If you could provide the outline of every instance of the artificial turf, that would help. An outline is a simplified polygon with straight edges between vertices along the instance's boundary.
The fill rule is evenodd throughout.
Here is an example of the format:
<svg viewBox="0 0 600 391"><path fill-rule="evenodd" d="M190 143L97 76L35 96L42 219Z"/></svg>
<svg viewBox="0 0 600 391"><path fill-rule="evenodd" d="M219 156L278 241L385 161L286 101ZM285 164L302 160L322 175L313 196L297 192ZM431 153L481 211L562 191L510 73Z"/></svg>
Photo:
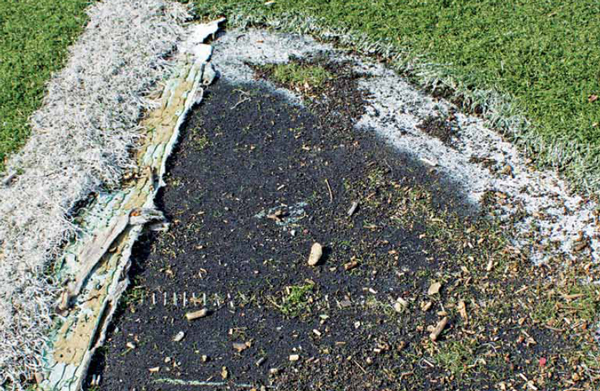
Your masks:
<svg viewBox="0 0 600 391"><path fill-rule="evenodd" d="M53 72L59 70L63 65L68 52L67 47L71 45L82 30L87 19L84 10L93 0L1 0L0 5L0 173L4 170L5 163L10 153L18 149L26 140L30 133L28 118L40 106L45 90L45 84Z"/></svg>
<svg viewBox="0 0 600 391"><path fill-rule="evenodd" d="M596 0L578 0L570 2L558 0L482 0L477 2L462 0L429 1L425 0L278 0L274 2L234 0L193 0L200 16L244 14L276 17L292 13L314 17L325 26L341 28L351 32L365 34L367 39L389 43L402 53L406 62L426 64L441 76L451 80L463 90L494 90L513 99L516 114L524 114L531 124L525 138L543 142L529 142L529 150L537 151L538 162L555 164L573 179L597 189L600 185L600 99L594 100L600 93L600 35L596 34L600 19L600 3ZM41 103L45 84L52 72L61 68L67 53L67 48L79 34L86 20L84 9L92 0L59 1L5 0L0 5L0 127L0 173L9 154L21 146L30 134L28 118Z"/></svg>
<svg viewBox="0 0 600 391"><path fill-rule="evenodd" d="M194 0L199 16L232 15L242 14L274 19L292 14L314 17L321 26L338 28L356 34L363 34L369 40L389 43L405 57L404 61L428 66L463 90L495 91L507 97L513 103L510 115L523 114L529 122L526 135L515 135L527 139L528 150L535 152L539 163L552 163L578 182L598 188L600 173L600 99L594 100L600 93L600 3L596 0L482 0L478 1L456 0L286 0L267 1L221 0Z"/></svg>

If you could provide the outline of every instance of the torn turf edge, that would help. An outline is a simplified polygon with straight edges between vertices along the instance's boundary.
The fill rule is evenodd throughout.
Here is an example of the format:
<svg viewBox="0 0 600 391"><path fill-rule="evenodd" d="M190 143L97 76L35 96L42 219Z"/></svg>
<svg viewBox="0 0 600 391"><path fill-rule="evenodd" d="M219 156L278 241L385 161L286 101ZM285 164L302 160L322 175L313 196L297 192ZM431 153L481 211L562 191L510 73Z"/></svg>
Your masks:
<svg viewBox="0 0 600 391"><path fill-rule="evenodd" d="M81 390L93 354L104 342L106 330L117 307L119 299L129 284L127 273L129 268L132 247L140 235L145 223L161 218L161 213L156 213L154 200L160 188L165 185L163 178L166 171L166 162L178 140L180 130L190 109L202 99L202 86L210 84L216 75L209 61L213 47L202 43L211 35L215 34L222 19L213 22L196 26L189 39L181 47L186 54L178 72L167 82L161 98L161 105L142 122L148 133L146 141L138 153L138 168L136 179L119 190L101 194L84 213L82 226L90 235L67 246L61 262L60 278L66 288L58 305L58 312L65 314L56 320L49 348L43 355L45 379L41 381L41 390Z"/></svg>

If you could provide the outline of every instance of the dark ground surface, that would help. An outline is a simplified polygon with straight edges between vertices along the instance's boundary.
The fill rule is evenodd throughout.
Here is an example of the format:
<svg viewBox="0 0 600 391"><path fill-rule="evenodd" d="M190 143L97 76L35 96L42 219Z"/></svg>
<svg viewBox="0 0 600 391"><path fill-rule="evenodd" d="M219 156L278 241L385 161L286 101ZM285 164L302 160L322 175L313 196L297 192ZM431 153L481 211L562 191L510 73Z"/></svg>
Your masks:
<svg viewBox="0 0 600 391"><path fill-rule="evenodd" d="M106 348L96 358L90 374L102 374L101 390L133 390L237 389L266 386L284 390L490 389L509 372L528 373L542 355L549 356L561 343L546 330L530 331L538 344L520 343L508 357L478 341L463 351L463 340L466 324L454 309L457 302L427 293L432 281L443 281L442 294L459 292L476 300L479 290L462 283L465 271L454 259L469 255L464 237L436 233L429 221L452 215L454 225L469 226L479 220L461 199L461 190L435 172L390 149L370 133L357 133L352 125L362 112L362 95L355 89L354 76L338 67L338 75L322 90L304 91L306 96L328 96L307 101L308 109L289 103L284 97L258 83L235 86L222 79L208 89L206 100L195 110L183 132L180 146L171 159L167 186L159 200L172 223L170 232L148 235L136 246L131 274L133 282L108 337ZM448 315L449 324L437 343L431 342L426 328ZM325 256L317 267L307 266L308 252L315 241L325 246ZM498 347L519 338L518 327L507 327L495 334ZM164 379L224 383L210 387L163 383ZM207 317L188 322L185 313L205 307L211 311ZM392 307L399 296L410 304L401 314ZM351 218L347 211L355 200L361 204ZM182 330L186 336L177 343L172 338ZM355 261L357 266L346 271L344 264ZM487 353L485 366L475 360ZM488 327L496 327L502 322L495 318ZM481 244L486 237L468 238ZM247 344L240 352L234 343ZM299 361L289 361L293 354L299 355ZM190 304L192 294L201 300ZM431 209L419 208L424 201ZM188 302L183 305L184 291Z"/></svg>

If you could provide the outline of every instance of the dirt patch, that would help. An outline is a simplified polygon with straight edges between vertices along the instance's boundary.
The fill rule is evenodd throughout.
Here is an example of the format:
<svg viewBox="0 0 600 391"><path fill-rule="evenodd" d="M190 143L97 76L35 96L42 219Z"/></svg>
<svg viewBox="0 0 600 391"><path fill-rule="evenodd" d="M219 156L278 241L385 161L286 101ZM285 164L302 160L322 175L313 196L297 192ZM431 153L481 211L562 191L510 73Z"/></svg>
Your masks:
<svg viewBox="0 0 600 391"><path fill-rule="evenodd" d="M448 146L452 146L452 141L458 137L458 130L455 121L455 116L451 112L446 118L431 116L416 126L427 134L438 139Z"/></svg>
<svg viewBox="0 0 600 391"><path fill-rule="evenodd" d="M297 86L307 106L301 107L262 83L232 84L223 79L208 89L208 96L189 121L171 164L167 187L160 200L173 225L169 232L149 235L135 248L133 285L123 301L123 309L91 374L102 374L102 389L182 390L210 384L217 389L272 388L286 390L480 389L521 387L529 382L551 389L572 376L569 359L573 345L561 338L559 324L546 328L551 315L534 311L536 285L526 271L530 267L525 256L504 242L497 228L462 200L462 190L437 172L388 147L371 132L357 132L353 126L362 113L363 94L356 89L357 75L347 67L324 63L320 64L335 75L317 88ZM307 265L308 254L316 241L325 247L318 266ZM191 322L184 315L204 307L209 314ZM270 77L269 69L257 70L257 78Z"/></svg>

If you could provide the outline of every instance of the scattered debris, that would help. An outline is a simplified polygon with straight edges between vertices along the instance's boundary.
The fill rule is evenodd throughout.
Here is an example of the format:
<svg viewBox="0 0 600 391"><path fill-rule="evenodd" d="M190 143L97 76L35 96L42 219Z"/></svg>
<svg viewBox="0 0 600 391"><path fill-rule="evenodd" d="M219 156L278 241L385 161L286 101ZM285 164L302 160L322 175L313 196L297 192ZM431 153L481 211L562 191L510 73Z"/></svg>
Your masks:
<svg viewBox="0 0 600 391"><path fill-rule="evenodd" d="M398 352L403 351L406 346L407 345L405 341L401 341L397 346L396 349Z"/></svg>
<svg viewBox="0 0 600 391"><path fill-rule="evenodd" d="M277 209L275 212L266 216L269 220L270 219L274 220L278 222L282 220L283 217L287 216L287 212L282 209Z"/></svg>
<svg viewBox="0 0 600 391"><path fill-rule="evenodd" d="M240 353L247 349L251 346L251 343L249 342L245 342L247 343L233 343L233 348L239 353Z"/></svg>
<svg viewBox="0 0 600 391"><path fill-rule="evenodd" d="M352 260L344 264L344 270L348 271L353 269L357 267L359 264L359 262L355 259Z"/></svg>
<svg viewBox="0 0 600 391"><path fill-rule="evenodd" d="M441 283L437 282L435 282L431 284L428 290L428 295L431 296L438 294L442 286Z"/></svg>
<svg viewBox="0 0 600 391"><path fill-rule="evenodd" d="M441 321L439 321L437 325L433 328L430 335L430 339L435 342L439 337L442 332L446 326L448 322L448 318L444 317Z"/></svg>
<svg viewBox="0 0 600 391"><path fill-rule="evenodd" d="M352 217L357 210L359 205L359 203L358 201L354 201L351 206L347 213L349 217Z"/></svg>
<svg viewBox="0 0 600 391"><path fill-rule="evenodd" d="M562 323L551 323L542 318L532 325L529 308L537 302L526 292L514 289L526 284L540 296L537 280L529 279L524 258L502 253L504 242L495 240L496 228L454 212L453 205L445 212L446 199L422 183L423 175L429 175L443 187L439 172L416 162L417 184L402 170L410 164L376 158L360 162L358 170L348 169L349 175L336 175L336 160L329 156L356 141L354 158L368 142L361 136L341 141L302 139L314 132L309 122L261 133L265 143L251 141L257 150L271 150L279 159L286 147L277 148L282 133L302 157L272 166L243 145L247 141L229 136L226 127L214 133L210 116L217 103L203 111L198 129L214 138L215 155L239 145L235 159L251 154L250 163L266 167L259 179L272 172L284 172L265 185L265 192L256 194L237 172L230 172L231 184L199 201L186 199L184 190L174 191L167 200L173 204L167 214L190 220L173 230L173 239L188 238L193 227L182 228L196 219L195 209L215 211L200 218L194 240L207 246L196 256L192 243L184 245L181 259L188 262L191 279L200 265L206 267L212 276L200 282L212 308L225 308L215 320L238 328L227 336L217 336L207 327L197 328L188 340L202 341L214 356L214 364L198 366L193 358L183 364L182 372L196 365L200 378L216 377L223 364L238 377L266 382L267 368L283 365L281 377L269 379L275 387L324 388L335 383L368 390L394 388L399 376L410 390L430 381L441 388L480 389L494 387L483 374L491 372L511 383L516 367L536 382L544 373L535 373L539 357L551 357L555 336L543 327L566 327ZM334 249L324 268L305 268L302 252L318 239ZM287 201L307 199L311 210L290 229L272 229L289 223ZM335 197L335 208L323 190L323 178L344 178ZM556 287L555 299L574 306L583 301L575 296L581 292ZM540 340L535 350L513 344L522 328ZM240 112L260 110L267 114L269 105L256 94L251 101L239 107ZM223 182L215 165L205 169L207 174L193 178L204 184ZM261 216L275 221L244 221L244 210L266 210L265 205L276 206ZM235 219L245 230L239 235L241 246L225 237ZM234 341L253 340L253 348L241 355L229 347ZM178 253L180 240L159 241L166 253ZM346 209L355 200L361 200L359 216L348 219ZM562 365L548 382L547 389L563 389L554 385L565 369ZM485 273L485 265L490 257L497 263L493 278ZM190 175L188 161L182 159L174 167ZM578 328L579 320L561 307L572 327ZM227 113L239 96L234 95L222 104ZM306 167L318 172L308 180L299 171ZM319 289L311 289L302 282L315 279ZM269 353L269 365L258 368L265 353ZM276 119L264 114L265 129ZM113 374L110 383L118 388L120 379ZM231 267L236 259L245 260L242 267ZM501 317L508 302L514 310ZM258 121L253 115L249 135ZM354 267L359 258L360 269L345 273ZM152 254L151 260L161 260L165 257ZM127 367L116 373L125 378ZM310 153L302 153L302 146L310 147ZM137 317L126 314L129 323ZM344 168L353 163L348 157ZM255 250L247 257L246 248ZM122 350L124 339L117 339ZM211 90L215 97L221 90ZM208 202L217 207L207 209Z"/></svg>
<svg viewBox="0 0 600 391"><path fill-rule="evenodd" d="M197 311L191 312L186 313L185 317L189 320L195 320L201 318L206 317L209 313L208 309L204 308L202 309Z"/></svg>
<svg viewBox="0 0 600 391"><path fill-rule="evenodd" d="M258 360L257 360L255 364L258 368L259 367L265 362L267 358L263 356L264 357L262 357Z"/></svg>
<svg viewBox="0 0 600 391"><path fill-rule="evenodd" d="M345 300L339 301L338 304L341 309L348 308L352 306L352 302L350 300L346 299Z"/></svg>
<svg viewBox="0 0 600 391"><path fill-rule="evenodd" d="M311 249L308 261L308 265L313 266L317 265L321 259L321 258L323 254L323 249L322 245L318 243L314 243L311 248Z"/></svg>
<svg viewBox="0 0 600 391"><path fill-rule="evenodd" d="M267 218L273 220L277 225L286 229L294 226L297 224L306 216L305 209L308 205L306 202L299 202L290 206L282 205L271 208L266 211L264 210L258 213L253 217L258 218Z"/></svg>
<svg viewBox="0 0 600 391"><path fill-rule="evenodd" d="M405 311L408 307L409 303L407 301L400 297L399 296L393 306L395 311L399 313L401 313Z"/></svg>
<svg viewBox="0 0 600 391"><path fill-rule="evenodd" d="M463 320L466 325L468 322L468 316L465 302L461 300L458 304L457 310L458 308L459 313Z"/></svg>
<svg viewBox="0 0 600 391"><path fill-rule="evenodd" d="M182 331L179 332L171 339L175 342L179 342L183 340L185 336L185 333Z"/></svg>
<svg viewBox="0 0 600 391"><path fill-rule="evenodd" d="M4 186L6 187L10 185L12 181L16 178L18 172L14 171L10 173L3 179L2 180L2 186Z"/></svg>
<svg viewBox="0 0 600 391"><path fill-rule="evenodd" d="M325 179L325 181L328 191L330 199L330 202L333 202L334 196L333 198L333 193L330 185L328 179Z"/></svg>

